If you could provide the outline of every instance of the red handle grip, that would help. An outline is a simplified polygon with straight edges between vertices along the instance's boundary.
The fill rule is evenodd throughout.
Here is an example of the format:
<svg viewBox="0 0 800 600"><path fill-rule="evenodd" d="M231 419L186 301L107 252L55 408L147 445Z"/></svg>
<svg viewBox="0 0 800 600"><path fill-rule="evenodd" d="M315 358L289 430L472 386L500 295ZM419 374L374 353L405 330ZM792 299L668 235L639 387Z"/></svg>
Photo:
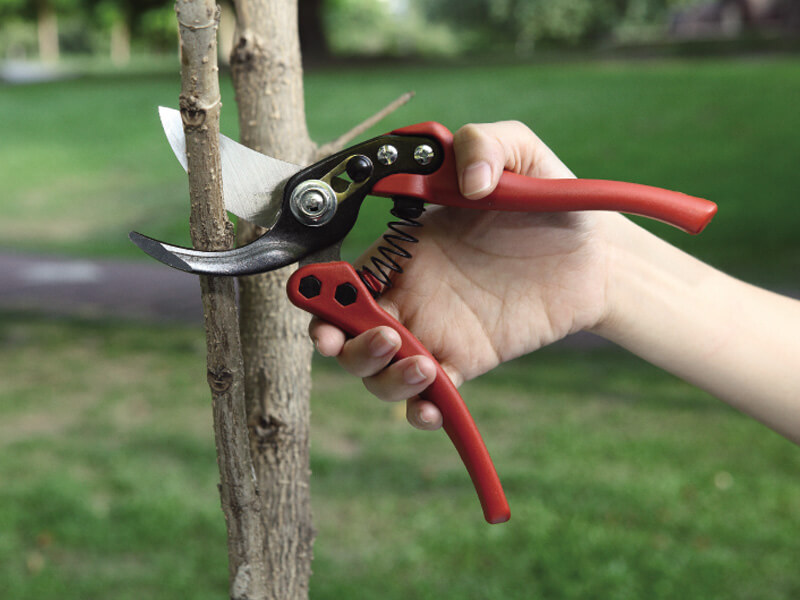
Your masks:
<svg viewBox="0 0 800 600"><path fill-rule="evenodd" d="M398 135L428 136L437 140L444 152L443 164L431 175L399 174L387 176L374 185L371 193L380 196L408 196L420 198L435 204L476 209L528 212L550 212L596 210L612 210L647 217L671 224L693 234L700 233L717 212L717 206L713 202L681 193L644 185L614 181L579 179L549 179L528 177L509 172L504 172L496 189L486 198L479 200L468 200L461 195L458 186L452 134L442 124L427 122L394 131Z"/></svg>
<svg viewBox="0 0 800 600"><path fill-rule="evenodd" d="M347 262L314 263L301 268L290 277L286 293L293 304L335 325L352 337L382 324L391 327L400 333L402 345L395 359L418 355L428 356L436 362L437 371L436 380L420 395L436 404L443 416L444 428L460 455L470 475L480 500L486 520L490 523L501 523L510 519L510 510L496 471L478 429L456 387L424 346L401 324L378 306L352 266Z"/></svg>

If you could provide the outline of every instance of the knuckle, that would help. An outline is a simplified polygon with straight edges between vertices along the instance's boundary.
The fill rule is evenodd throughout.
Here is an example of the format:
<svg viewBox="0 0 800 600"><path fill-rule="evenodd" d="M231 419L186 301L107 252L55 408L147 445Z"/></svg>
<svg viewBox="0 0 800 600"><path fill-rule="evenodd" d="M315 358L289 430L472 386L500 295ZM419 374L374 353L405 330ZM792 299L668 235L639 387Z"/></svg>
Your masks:
<svg viewBox="0 0 800 600"><path fill-rule="evenodd" d="M518 129L522 131L529 132L531 131L529 127L524 123L518 120L508 120L498 123L502 126L511 129Z"/></svg>
<svg viewBox="0 0 800 600"><path fill-rule="evenodd" d="M460 144L470 144L484 139L485 135L482 124L469 123L464 125L458 129L454 135L454 142Z"/></svg>
<svg viewBox="0 0 800 600"><path fill-rule="evenodd" d="M398 398L396 392L394 393L393 386L386 386L379 375L364 377L362 381L367 391L379 399L386 402L393 402L403 398L402 397Z"/></svg>

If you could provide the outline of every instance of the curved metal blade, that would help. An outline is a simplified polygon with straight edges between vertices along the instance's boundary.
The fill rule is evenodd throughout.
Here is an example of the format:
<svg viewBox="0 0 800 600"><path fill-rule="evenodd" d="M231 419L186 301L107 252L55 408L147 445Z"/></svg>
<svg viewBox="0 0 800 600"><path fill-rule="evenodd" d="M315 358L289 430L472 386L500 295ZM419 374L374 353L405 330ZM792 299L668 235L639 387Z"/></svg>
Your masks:
<svg viewBox="0 0 800 600"><path fill-rule="evenodd" d="M300 166L269 157L240 144L224 135L220 135L220 145L224 204L227 210L237 216L264 227L268 227L273 224L281 205L284 183L302 168ZM180 111L164 107L159 107L159 114L165 134L174 153L186 171L188 167L183 126Z"/></svg>
<svg viewBox="0 0 800 600"><path fill-rule="evenodd" d="M132 242L152 257L169 266L189 273L233 276L248 275L273 270L299 261L309 253L308 249L278 232L260 237L248 245L229 250L206 252L167 244L132 231L129 235Z"/></svg>

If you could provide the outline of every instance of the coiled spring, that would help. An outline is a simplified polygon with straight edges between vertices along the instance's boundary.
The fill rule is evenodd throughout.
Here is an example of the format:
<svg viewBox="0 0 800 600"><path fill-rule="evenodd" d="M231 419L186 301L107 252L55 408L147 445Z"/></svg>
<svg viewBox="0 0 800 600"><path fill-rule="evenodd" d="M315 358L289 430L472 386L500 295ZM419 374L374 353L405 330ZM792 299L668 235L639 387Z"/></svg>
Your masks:
<svg viewBox="0 0 800 600"><path fill-rule="evenodd" d="M398 259L409 259L413 256L403 245L417 243L419 239L407 232L407 228L418 228L424 226L418 219L425 211L422 200L411 198L394 198L394 207L389 213L399 220L388 222L387 226L391 233L386 233L383 237L387 245L378 246L377 250L380 256L375 255L370 258L371 267L365 266L358 270L359 277L374 297L378 297L384 289L392 286L392 273L402 274L403 270L402 266L398 263Z"/></svg>

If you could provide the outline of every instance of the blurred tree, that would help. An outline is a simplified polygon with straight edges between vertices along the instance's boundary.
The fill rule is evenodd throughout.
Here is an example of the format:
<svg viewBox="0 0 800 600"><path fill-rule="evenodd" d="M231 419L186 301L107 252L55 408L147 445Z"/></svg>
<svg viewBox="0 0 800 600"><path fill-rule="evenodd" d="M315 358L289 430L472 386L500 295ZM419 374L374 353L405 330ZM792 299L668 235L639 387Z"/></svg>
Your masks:
<svg viewBox="0 0 800 600"><path fill-rule="evenodd" d="M167 51L174 51L177 46L177 31L173 11L174 2L170 1L163 3L154 2L151 7L132 15L132 25L133 37L141 39L146 45L149 50L162 52Z"/></svg>
<svg viewBox="0 0 800 600"><path fill-rule="evenodd" d="M461 49L458 36L453 30L458 24L444 20L439 23L430 23L423 0L326 0L324 18L329 42L334 51L344 54L391 55L395 56L418 55L438 56L455 54Z"/></svg>
<svg viewBox="0 0 800 600"><path fill-rule="evenodd" d="M23 42L18 30L14 31L15 36L11 34L12 27L20 25L20 22L23 18L23 13L27 3L23 0L0 0L0 39L3 43L3 49L4 53L8 53L15 57L22 57L27 55L28 51L28 47L33 45L27 39Z"/></svg>
<svg viewBox="0 0 800 600"><path fill-rule="evenodd" d="M51 2L43 0L36 3L38 30L39 52L40 59L49 62L56 62L59 58L58 23L55 8Z"/></svg>
<svg viewBox="0 0 800 600"><path fill-rule="evenodd" d="M3 34L11 23L21 27L24 23L34 24L38 40L38 55L42 60L56 61L64 48L71 44L73 51L96 51L106 46L102 43L98 44L98 32L105 32L112 60L117 64L126 63L130 56L131 40L136 37L143 39L148 47L158 49L177 47L177 32L172 14L173 0L0 0L0 26ZM69 25L66 35L60 24L66 19Z"/></svg>
<svg viewBox="0 0 800 600"><path fill-rule="evenodd" d="M298 5L298 23L303 62L319 62L329 58L330 52L326 30L324 25L323 12L327 3L323 0L299 0Z"/></svg>
<svg viewBox="0 0 800 600"><path fill-rule="evenodd" d="M110 31L110 54L112 62L116 65L126 64L130 58L130 45L131 41L130 22L125 12L122 2L111 0L102 0L91 2L94 16L104 30Z"/></svg>
<svg viewBox="0 0 800 600"><path fill-rule="evenodd" d="M35 20L37 25L38 43L38 51L40 59L49 62L56 62L59 58L60 54L58 20L57 14L70 14L80 7L80 0L36 0L32 2L27 2L23 0L0 0L0 15L4 20L10 17L14 17L22 19Z"/></svg>
<svg viewBox="0 0 800 600"><path fill-rule="evenodd" d="M451 24L461 31L471 31L479 35L475 38L478 46L497 45L510 41L518 53L527 53L537 44L572 45L589 43L612 35L620 28L638 24L658 27L660 32L665 29L669 12L677 7L693 3L697 0L426 0L414 0L430 19Z"/></svg>
<svg viewBox="0 0 800 600"><path fill-rule="evenodd" d="M174 21L173 6L174 2L165 0L72 0L81 2L83 10L92 16L95 22L104 30L110 33L110 57L115 64L126 64L130 58L132 33L137 33L148 40L151 47L159 50L166 44L173 48L176 46L176 29Z"/></svg>

